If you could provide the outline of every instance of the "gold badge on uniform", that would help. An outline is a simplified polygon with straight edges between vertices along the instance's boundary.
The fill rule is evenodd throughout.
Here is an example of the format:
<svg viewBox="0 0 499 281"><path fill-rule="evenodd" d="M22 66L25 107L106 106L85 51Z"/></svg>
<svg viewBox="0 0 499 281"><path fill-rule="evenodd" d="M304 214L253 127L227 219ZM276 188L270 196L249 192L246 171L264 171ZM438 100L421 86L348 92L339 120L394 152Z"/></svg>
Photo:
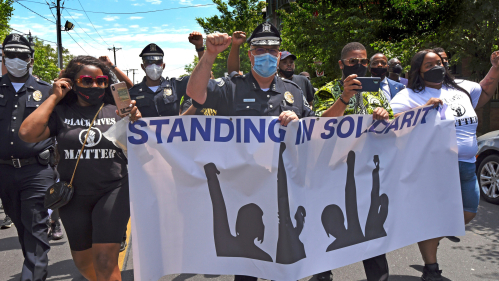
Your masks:
<svg viewBox="0 0 499 281"><path fill-rule="evenodd" d="M294 98L292 94L288 91L287 90L284 94L284 97L285 99L288 103L293 104L294 102Z"/></svg>
<svg viewBox="0 0 499 281"><path fill-rule="evenodd" d="M41 101L42 97L42 93L38 90L34 92L33 93L33 97L34 101Z"/></svg>
<svg viewBox="0 0 499 281"><path fill-rule="evenodd" d="M167 96L171 96L172 94L172 90L170 88L166 88L165 90L164 88L164 92L163 94L166 99Z"/></svg>

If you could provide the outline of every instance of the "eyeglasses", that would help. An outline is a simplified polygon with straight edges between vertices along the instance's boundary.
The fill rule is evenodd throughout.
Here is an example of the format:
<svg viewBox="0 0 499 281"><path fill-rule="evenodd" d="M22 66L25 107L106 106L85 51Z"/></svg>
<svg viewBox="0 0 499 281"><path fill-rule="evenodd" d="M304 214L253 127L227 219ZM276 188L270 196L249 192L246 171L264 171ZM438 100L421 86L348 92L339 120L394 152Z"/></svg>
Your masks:
<svg viewBox="0 0 499 281"><path fill-rule="evenodd" d="M366 58L365 59L357 58L352 58L344 60L343 61L342 59L343 63L348 62L349 65L361 64L365 66L367 66L369 64L370 60Z"/></svg>
<svg viewBox="0 0 499 281"><path fill-rule="evenodd" d="M109 81L108 76L102 75L104 76L98 76L94 78L91 76L85 75L81 75L78 80L76 78L77 85L83 88L89 88L93 87L94 83L97 84L97 87L102 88L107 88L109 84Z"/></svg>
<svg viewBox="0 0 499 281"><path fill-rule="evenodd" d="M150 65L155 64L161 66L162 66L163 62L163 60L143 60L144 65Z"/></svg>
<svg viewBox="0 0 499 281"><path fill-rule="evenodd" d="M6 58L12 59L17 58L18 58L25 61L31 58L30 55L31 54L25 53L7 52L4 53L4 54Z"/></svg>
<svg viewBox="0 0 499 281"><path fill-rule="evenodd" d="M277 57L279 53L279 50L275 49L257 48L253 49L250 49L250 51L255 51L256 56L257 55L261 55L264 54L268 52L271 55Z"/></svg>

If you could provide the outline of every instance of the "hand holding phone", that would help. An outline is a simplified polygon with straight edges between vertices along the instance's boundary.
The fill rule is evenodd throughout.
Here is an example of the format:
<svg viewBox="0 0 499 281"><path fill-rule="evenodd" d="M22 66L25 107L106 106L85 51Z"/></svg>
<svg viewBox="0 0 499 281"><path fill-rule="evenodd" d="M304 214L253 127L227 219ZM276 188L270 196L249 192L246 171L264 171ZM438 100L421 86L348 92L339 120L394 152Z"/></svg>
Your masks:
<svg viewBox="0 0 499 281"><path fill-rule="evenodd" d="M381 77L357 77L356 80L359 80L357 81L361 82L361 88L356 91L369 92L378 92L380 88Z"/></svg>
<svg viewBox="0 0 499 281"><path fill-rule="evenodd" d="M111 85L111 89L119 114L121 115L129 113L132 109L132 107L130 107L131 103L131 99L125 82L121 82L119 83L113 84Z"/></svg>

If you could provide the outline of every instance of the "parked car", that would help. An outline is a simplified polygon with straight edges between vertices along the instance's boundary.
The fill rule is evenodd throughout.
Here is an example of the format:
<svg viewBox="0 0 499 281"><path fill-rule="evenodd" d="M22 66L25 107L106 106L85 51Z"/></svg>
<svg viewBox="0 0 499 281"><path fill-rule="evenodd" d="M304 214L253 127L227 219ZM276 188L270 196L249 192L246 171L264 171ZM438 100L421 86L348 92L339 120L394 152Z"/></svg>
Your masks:
<svg viewBox="0 0 499 281"><path fill-rule="evenodd" d="M478 146L477 160L476 164L477 168L476 172L477 174L480 190L481 197L490 203L499 204L499 130L495 131L492 131L477 138Z"/></svg>

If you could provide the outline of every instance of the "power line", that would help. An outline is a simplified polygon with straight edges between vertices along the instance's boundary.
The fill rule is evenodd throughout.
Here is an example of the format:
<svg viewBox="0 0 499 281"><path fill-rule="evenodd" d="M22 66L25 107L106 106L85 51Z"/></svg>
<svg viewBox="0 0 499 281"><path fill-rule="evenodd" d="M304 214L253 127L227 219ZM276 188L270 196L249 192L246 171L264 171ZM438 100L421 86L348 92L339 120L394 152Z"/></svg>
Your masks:
<svg viewBox="0 0 499 281"><path fill-rule="evenodd" d="M74 39L70 34L69 32L65 33L68 34L73 41L84 51L86 52L84 53L87 53L88 56L89 54L86 50L82 48L80 44L75 40Z"/></svg>
<svg viewBox="0 0 499 281"><path fill-rule="evenodd" d="M65 7L65 9L84 12L101 14L118 15L128 15L137 14L152 13L170 10L171 10L200 7L211 6L216 5L214 4L198 4L200 5L195 5L178 7L170 8L155 10L146 11L118 13L106 12L93 11L89 11ZM44 4L44 3L28 0L19 0L17 1L22 1L35 3L40 4Z"/></svg>
<svg viewBox="0 0 499 281"><path fill-rule="evenodd" d="M22 6L32 12L48 21L55 24L55 22L39 14L27 7L17 1L16 2L16 3Z"/></svg>
<svg viewBox="0 0 499 281"><path fill-rule="evenodd" d="M80 1L81 0L78 0L79 3L83 10L83 11L90 22L92 26L102 40L105 44L109 46L109 45L102 37L97 30L88 16L87 12L84 9Z"/></svg>
<svg viewBox="0 0 499 281"><path fill-rule="evenodd" d="M76 29L73 29L73 30L83 42L89 46L97 50L97 48L96 48L90 44L84 39L82 38L78 32L76 32ZM64 20L68 20L63 16L61 15ZM75 23L76 25L76 22Z"/></svg>
<svg viewBox="0 0 499 281"><path fill-rule="evenodd" d="M80 25L80 27L87 36L93 40L98 44L101 44L97 41L86 32L81 26L81 25L78 24L79 27ZM66 13L75 21L75 24L77 24L76 21L72 15L65 9L63 10L67 12ZM91 46L94 48L96 47Z"/></svg>
<svg viewBox="0 0 499 281"><path fill-rule="evenodd" d="M28 33L23 32L13 28L7 25L1 24L0 22L0 26L1 25L5 27L15 31L21 34L28 35ZM43 39L37 36L35 36L33 37L39 40L48 42L56 44L58 43L49 40Z"/></svg>

